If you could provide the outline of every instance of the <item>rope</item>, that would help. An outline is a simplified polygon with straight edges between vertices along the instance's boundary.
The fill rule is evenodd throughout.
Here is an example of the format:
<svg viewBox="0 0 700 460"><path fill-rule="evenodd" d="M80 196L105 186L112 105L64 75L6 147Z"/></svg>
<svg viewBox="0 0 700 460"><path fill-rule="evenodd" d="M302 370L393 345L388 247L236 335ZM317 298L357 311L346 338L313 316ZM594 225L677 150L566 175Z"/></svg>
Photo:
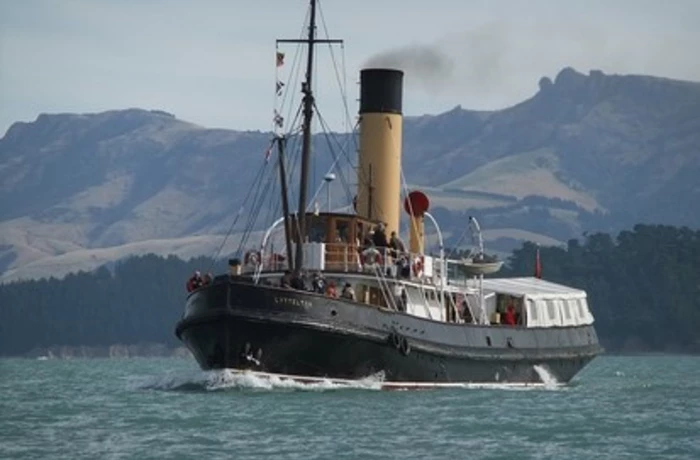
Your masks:
<svg viewBox="0 0 700 460"><path fill-rule="evenodd" d="M314 105L322 128L324 131L324 136L327 142L329 150L334 160L327 173L329 173L335 170L337 171L348 200L352 199L349 186L344 174L341 168L336 168L340 158L335 152L332 144L330 140L331 138L337 142L340 152L346 152L346 147L350 138L346 138L344 145L340 145L336 136L332 136L325 120L316 106ZM321 192L323 185L320 185L313 196L309 203L309 207L307 207L307 211L310 209L311 205Z"/></svg>
<svg viewBox="0 0 700 460"><path fill-rule="evenodd" d="M256 183L260 180L268 162L266 160L260 168L254 179L253 183L253 187L250 188L232 223L229 228L224 238L218 248L212 256L212 260L209 266L207 271L211 271L215 260L220 254L227 240L232 233L233 229L238 221L243 212L245 206ZM274 139L271 143L270 149L274 143Z"/></svg>
<svg viewBox="0 0 700 460"><path fill-rule="evenodd" d="M271 174L267 181L267 182L262 193L260 193L260 186L256 191L255 197L253 201L253 211L250 217L237 251L237 255L240 255L242 248L244 247L248 240L258 216L261 210L262 200L266 194L275 174Z"/></svg>
<svg viewBox="0 0 700 460"><path fill-rule="evenodd" d="M336 79L341 92L341 99L343 103L345 114L345 120L347 128L351 126L351 120L349 108L347 102L347 81L344 85L341 81L340 75L333 50L332 44L328 43L327 45L329 49ZM320 2L317 4L321 21L326 38L329 38L327 26ZM345 51L344 44L341 43L343 66L343 75L346 75L345 68Z"/></svg>

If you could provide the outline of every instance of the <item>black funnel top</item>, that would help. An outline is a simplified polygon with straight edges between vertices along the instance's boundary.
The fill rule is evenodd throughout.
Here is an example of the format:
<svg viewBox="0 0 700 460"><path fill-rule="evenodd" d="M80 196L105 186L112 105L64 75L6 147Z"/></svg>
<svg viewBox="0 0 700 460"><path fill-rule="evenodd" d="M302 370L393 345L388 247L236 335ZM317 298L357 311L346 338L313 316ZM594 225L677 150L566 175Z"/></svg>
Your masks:
<svg viewBox="0 0 700 460"><path fill-rule="evenodd" d="M402 103L403 71L392 69L363 69L360 73L360 114L365 113L385 113L402 114Z"/></svg>

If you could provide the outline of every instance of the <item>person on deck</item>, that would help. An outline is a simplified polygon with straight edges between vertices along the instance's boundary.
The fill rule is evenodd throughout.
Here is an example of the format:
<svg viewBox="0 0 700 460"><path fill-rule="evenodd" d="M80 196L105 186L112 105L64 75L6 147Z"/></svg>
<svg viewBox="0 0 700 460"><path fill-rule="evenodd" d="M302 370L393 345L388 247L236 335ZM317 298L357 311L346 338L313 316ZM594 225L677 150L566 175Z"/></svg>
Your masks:
<svg viewBox="0 0 700 460"><path fill-rule="evenodd" d="M392 258L396 259L405 252L405 246L401 239L397 235L396 231L392 231L389 243L389 247L391 248L391 254Z"/></svg>
<svg viewBox="0 0 700 460"><path fill-rule="evenodd" d="M291 280L292 278L291 271L286 269L280 283L282 288L291 288Z"/></svg>
<svg viewBox="0 0 700 460"><path fill-rule="evenodd" d="M343 289L341 296L346 299L352 300L356 300L355 296L355 292L350 283L346 283Z"/></svg>
<svg viewBox="0 0 700 460"><path fill-rule="evenodd" d="M331 280L327 285L326 294L328 297L337 298L338 296L336 288L335 282Z"/></svg>
<svg viewBox="0 0 700 460"><path fill-rule="evenodd" d="M369 231L365 236L363 240L362 247L360 251L361 252L366 249L373 246L374 245L373 241L374 231Z"/></svg>
<svg viewBox="0 0 700 460"><path fill-rule="evenodd" d="M313 276L312 285L312 290L317 293L320 294L324 294L325 292L325 280L320 273L316 272L315 272Z"/></svg>
<svg viewBox="0 0 700 460"><path fill-rule="evenodd" d="M394 291L396 302L396 306L398 311L405 312L407 311L407 307L408 299L405 287L398 284L395 287Z"/></svg>
<svg viewBox="0 0 700 460"><path fill-rule="evenodd" d="M201 275L199 271L195 271L193 275L189 279L187 283L186 288L188 293L193 291L201 287L203 283Z"/></svg>
<svg viewBox="0 0 700 460"><path fill-rule="evenodd" d="M503 319L504 324L513 326L516 325L516 318L515 309L513 305L512 300L508 305L506 309L506 311L504 315L504 321Z"/></svg>
<svg viewBox="0 0 700 460"><path fill-rule="evenodd" d="M375 228L372 238L374 245L378 248L384 248L388 247L388 243L384 225L385 224L381 223Z"/></svg>
<svg viewBox="0 0 700 460"><path fill-rule="evenodd" d="M305 291L307 290L307 285L305 281L305 274L303 273L297 273L292 277L291 282L291 286L293 289Z"/></svg>
<svg viewBox="0 0 700 460"><path fill-rule="evenodd" d="M466 299L463 299L461 303L460 310L461 316L465 323L472 323L472 316Z"/></svg>

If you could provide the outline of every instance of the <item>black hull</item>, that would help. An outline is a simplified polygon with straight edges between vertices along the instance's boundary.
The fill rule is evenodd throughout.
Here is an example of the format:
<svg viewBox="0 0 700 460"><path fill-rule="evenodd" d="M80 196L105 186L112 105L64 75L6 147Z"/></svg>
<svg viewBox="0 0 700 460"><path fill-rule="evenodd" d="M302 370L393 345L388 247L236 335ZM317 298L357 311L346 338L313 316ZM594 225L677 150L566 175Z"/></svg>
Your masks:
<svg viewBox="0 0 700 460"><path fill-rule="evenodd" d="M535 366L543 366L560 382L567 382L601 351L593 326L550 328L525 328L448 324L300 291L286 290L240 282L221 282L195 292L189 297L185 316L177 325L176 334L192 352L202 369L247 368L272 373L346 379L360 379L382 371L387 381L448 383L453 382L489 383L494 382L535 383L543 381ZM259 357L259 365L250 357Z"/></svg>

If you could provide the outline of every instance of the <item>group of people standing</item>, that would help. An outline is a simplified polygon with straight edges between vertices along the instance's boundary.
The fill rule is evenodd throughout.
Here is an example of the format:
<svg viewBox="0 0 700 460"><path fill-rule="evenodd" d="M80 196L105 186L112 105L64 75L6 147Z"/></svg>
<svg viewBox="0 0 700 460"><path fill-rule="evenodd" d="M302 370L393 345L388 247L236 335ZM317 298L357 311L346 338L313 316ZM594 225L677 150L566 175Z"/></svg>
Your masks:
<svg viewBox="0 0 700 460"><path fill-rule="evenodd" d="M381 256L396 267L395 276L407 279L411 274L411 263L409 255L407 254L405 245L398 235L396 231L392 231L388 239L386 235L386 228L384 224L380 223L364 237L363 244L358 249L361 254L368 249L373 248L377 250Z"/></svg>
<svg viewBox="0 0 700 460"><path fill-rule="evenodd" d="M335 280L326 281L321 273L316 272L312 275L312 279L310 285L307 281L307 276L303 274L297 276L293 276L292 271L286 270L280 282L281 287L286 288L299 290L313 292L335 298L344 298L350 300L356 300L355 292L352 286L349 282L345 283L339 296Z"/></svg>
<svg viewBox="0 0 700 460"><path fill-rule="evenodd" d="M362 247L365 249L369 247L384 248L390 249L390 254L393 259L397 258L398 256L406 251L404 243L398 236L396 231L392 231L390 237L387 238L385 225L381 222L371 231L365 236Z"/></svg>

